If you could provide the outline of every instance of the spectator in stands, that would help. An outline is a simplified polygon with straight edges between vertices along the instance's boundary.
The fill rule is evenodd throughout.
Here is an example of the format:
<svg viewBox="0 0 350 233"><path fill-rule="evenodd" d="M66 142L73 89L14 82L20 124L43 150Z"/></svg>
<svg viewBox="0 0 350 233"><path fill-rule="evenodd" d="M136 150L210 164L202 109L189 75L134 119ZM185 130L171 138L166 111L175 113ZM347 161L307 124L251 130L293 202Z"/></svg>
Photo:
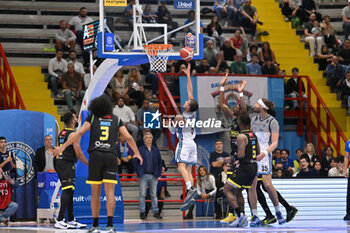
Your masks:
<svg viewBox="0 0 350 233"><path fill-rule="evenodd" d="M295 67L292 69L292 73L293 77L290 78L287 82L285 92L286 93L288 97L295 98L299 96L299 82L301 82L302 92L303 97L305 98L308 96L304 95L305 93L305 88L304 84L301 79L297 78L299 70L299 69ZM298 105L299 101L297 100L291 100L292 106L291 105L291 110L294 110L298 108L299 104Z"/></svg>
<svg viewBox="0 0 350 233"><path fill-rule="evenodd" d="M338 60L339 60L341 64L348 65L350 65L350 39L345 39L347 40L344 40L343 48L341 49L340 50L338 56Z"/></svg>
<svg viewBox="0 0 350 233"><path fill-rule="evenodd" d="M295 28L300 28L304 17L303 9L302 11L301 6L302 5L300 0L283 0L283 4L281 9L282 13L286 18L284 19L287 21L291 21L292 23L292 27Z"/></svg>
<svg viewBox="0 0 350 233"><path fill-rule="evenodd" d="M302 149L300 148L299 147L296 151L296 155L297 159L295 161L294 159L294 164L295 172L299 171L299 165L301 157L303 154L304 153Z"/></svg>
<svg viewBox="0 0 350 233"><path fill-rule="evenodd" d="M139 147L143 146L144 145L144 141L143 137L140 137L139 140L136 141L136 145ZM142 132L142 136L148 133L151 133L151 129L143 129ZM158 147L156 142L155 137L153 137L152 144L153 146Z"/></svg>
<svg viewBox="0 0 350 233"><path fill-rule="evenodd" d="M275 176L278 174L276 174L278 170L281 170L282 172L282 177L291 177L293 174L293 172L290 172L290 169L286 169L283 162L281 161L276 161L274 168L275 168Z"/></svg>
<svg viewBox="0 0 350 233"><path fill-rule="evenodd" d="M206 42L206 49L205 47L203 51L204 57L205 58L208 60L209 64L211 64L215 62L216 62L217 51L216 50L214 47L214 44L212 40L210 40Z"/></svg>
<svg viewBox="0 0 350 233"><path fill-rule="evenodd" d="M312 22L313 26L311 30L311 31L314 36L314 37L318 37L322 35L321 32L321 30L319 22L316 20L315 20Z"/></svg>
<svg viewBox="0 0 350 233"><path fill-rule="evenodd" d="M331 168L328 172L328 176L331 177L345 177L344 164L344 158L343 156L339 156L335 159L336 165L336 167Z"/></svg>
<svg viewBox="0 0 350 233"><path fill-rule="evenodd" d="M164 23L171 27L167 29L169 31L173 30L178 27L178 23L172 20L171 14L169 10L168 10L166 6L167 0L160 0L161 5L158 8L156 13L157 17L157 22L160 23ZM171 40L175 39L176 35L176 31L169 36L173 39Z"/></svg>
<svg viewBox="0 0 350 233"><path fill-rule="evenodd" d="M16 202L12 201L12 186L16 185L15 182L8 173L3 171L4 170L0 168L0 194L1 192L0 199L0 208L2 211L0 214L0 224L8 225L9 218L16 213L17 209L18 209L18 205Z"/></svg>
<svg viewBox="0 0 350 233"><path fill-rule="evenodd" d="M277 148L274 150L274 154L273 159L275 160L281 158L281 149Z"/></svg>
<svg viewBox="0 0 350 233"><path fill-rule="evenodd" d="M344 80L345 67L341 64L338 63L338 58L337 56L333 56L331 59L331 63L327 65L326 71L327 77L327 85L330 85L332 91L333 91L340 88L342 80Z"/></svg>
<svg viewBox="0 0 350 233"><path fill-rule="evenodd" d="M164 205L164 202L160 202L159 200L164 200L165 197L167 197L167 193L169 195L167 192L167 181L158 181L157 188L157 196L158 202L159 214L161 215L162 210ZM147 218L147 216L151 207L151 203L150 202L146 202L146 209L145 214ZM163 159L162 162L162 173L166 172L168 170ZM151 198L149 192L150 190L148 189L147 191L146 200L151 200ZM162 176L159 178L166 178L166 176Z"/></svg>
<svg viewBox="0 0 350 233"><path fill-rule="evenodd" d="M316 5L314 1L315 0L302 0L302 8L305 16L304 17L304 22L307 22L307 20L311 14L315 14L317 20L320 21L322 20L321 15L320 13L316 12Z"/></svg>
<svg viewBox="0 0 350 233"><path fill-rule="evenodd" d="M138 128L136 125L135 119L135 115L131 108L125 105L125 101L123 97L118 97L117 100L117 104L114 108L113 110L113 114L119 117L123 122L124 126L126 126L127 129L134 139L136 142L138 133Z"/></svg>
<svg viewBox="0 0 350 233"><path fill-rule="evenodd" d="M222 52L218 52L216 56L216 61L212 63L209 64L213 67L214 67L215 71L215 73L228 73L230 69L227 64L225 60ZM209 70L210 72L210 69Z"/></svg>
<svg viewBox="0 0 350 233"><path fill-rule="evenodd" d="M331 158L330 161L330 169L336 167L337 163L336 164L336 159L335 158Z"/></svg>
<svg viewBox="0 0 350 233"><path fill-rule="evenodd" d="M222 47L221 48L222 53L223 51L224 59L227 63L228 60L229 62L234 60L234 56L236 55L236 49L232 47L231 41L230 39L226 39Z"/></svg>
<svg viewBox="0 0 350 233"><path fill-rule="evenodd" d="M283 173L283 170L281 169L277 169L273 172L272 177L273 178L281 178L285 177Z"/></svg>
<svg viewBox="0 0 350 233"><path fill-rule="evenodd" d="M0 136L0 168L2 168L4 172L8 171L13 168L16 168L14 153L6 149L6 138L2 136Z"/></svg>
<svg viewBox="0 0 350 233"><path fill-rule="evenodd" d="M333 156L333 148L331 146L327 146L323 151L324 151L324 154L321 160L321 163L322 167L327 173L327 175L330 168L331 159L335 158Z"/></svg>
<svg viewBox="0 0 350 233"><path fill-rule="evenodd" d="M264 65L262 67L262 74L269 75L277 75L277 70L273 63L273 62L270 58L266 58L265 61Z"/></svg>
<svg viewBox="0 0 350 233"><path fill-rule="evenodd" d="M132 28L133 30L133 5L135 4L135 0L129 0L129 4L125 7L124 12L125 17L126 17L127 22L131 30Z"/></svg>
<svg viewBox="0 0 350 233"><path fill-rule="evenodd" d="M307 143L305 148L304 153L301 157L300 159L305 158L306 158L308 163L309 163L311 167L313 166L315 161L318 160L318 156L316 155L314 145L310 142L308 143Z"/></svg>
<svg viewBox="0 0 350 233"><path fill-rule="evenodd" d="M37 174L37 172L45 172L50 170L54 171L53 157L52 150L54 149L52 141L52 136L50 135L46 135L44 139L44 146L37 149L34 160L34 166L35 174Z"/></svg>
<svg viewBox="0 0 350 233"><path fill-rule="evenodd" d="M317 160L318 161L315 161L313 168L317 171L320 177L328 177L328 172L326 172L322 166L321 162Z"/></svg>
<svg viewBox="0 0 350 233"><path fill-rule="evenodd" d="M287 170L290 174L293 174L294 172L294 163L292 159L289 159L289 150L285 149L282 149L281 152L281 159L275 159L276 163L278 162L282 162L283 166L283 170Z"/></svg>
<svg viewBox="0 0 350 233"><path fill-rule="evenodd" d="M247 74L248 72L246 63L242 61L243 57L241 52L239 51L237 51L237 53L234 59L234 62L231 64L230 68L230 72L233 74Z"/></svg>
<svg viewBox="0 0 350 233"><path fill-rule="evenodd" d="M213 176L214 176L216 181L218 182L219 180L219 176L223 170L224 158L230 157L230 155L226 152L223 149L223 144L221 140L219 139L217 139L215 143L215 151L212 152L211 151L209 161L210 159L210 171Z"/></svg>
<svg viewBox="0 0 350 233"><path fill-rule="evenodd" d="M144 99L144 92L143 83L141 79L141 73L134 68L132 69L131 69L128 75L127 85L128 89L128 93L129 97L135 99L136 104L138 107L139 108L141 107Z"/></svg>
<svg viewBox="0 0 350 233"><path fill-rule="evenodd" d="M322 35L324 39L324 41L328 48L332 48L332 49L336 50L337 47L336 42L335 32L334 28L330 22L330 16L326 15L327 16L324 16L323 20L320 25L320 26L322 30Z"/></svg>
<svg viewBox="0 0 350 233"><path fill-rule="evenodd" d="M341 99L343 104L345 105L348 112L349 114L350 112L350 70L347 70L345 80L342 81L341 88Z"/></svg>
<svg viewBox="0 0 350 233"><path fill-rule="evenodd" d="M63 98L63 94L59 94L58 87L58 85L62 83L62 78L63 74L67 71L67 62L62 58L63 54L63 52L61 49L57 49L56 52L56 56L49 61L48 70L50 76L48 80L49 80L53 93L56 98Z"/></svg>
<svg viewBox="0 0 350 233"><path fill-rule="evenodd" d="M348 1L348 5L347 6L343 8L342 13L343 26L345 37L345 39L350 39L349 37L350 33L350 9L349 7L350 1Z"/></svg>
<svg viewBox="0 0 350 233"><path fill-rule="evenodd" d="M92 51L93 53L93 62L96 67L97 69L101 63L102 65L102 62L105 60L102 58L98 58L97 55L97 49L94 48Z"/></svg>
<svg viewBox="0 0 350 233"><path fill-rule="evenodd" d="M245 57L248 52L248 41L246 37L245 31L244 31L243 27L240 27L240 29L237 29L235 32L233 37L231 38L230 38L232 45L232 47L236 49L241 51L244 57ZM242 30L242 34L241 32Z"/></svg>
<svg viewBox="0 0 350 233"><path fill-rule="evenodd" d="M220 47L223 46L225 39L225 38L222 34L222 29L220 24L218 20L218 16L214 15L212 18L211 23L207 25L207 32L209 37L214 37L216 41L219 41L220 45ZM228 2L230 2L229 0Z"/></svg>
<svg viewBox="0 0 350 233"><path fill-rule="evenodd" d="M161 155L157 147L152 146L152 141L153 137L151 133L146 133L144 136L144 141L145 145L139 148L140 154L144 161L142 165L140 165L139 160L135 158L134 166L137 174L139 178L140 188L140 217L142 220L146 218L145 211L146 211L145 206L145 199L147 190L147 186L149 186L153 213L155 218L162 219L162 217L159 213L157 194L157 187L158 179L161 175L162 169L162 160Z"/></svg>
<svg viewBox="0 0 350 233"><path fill-rule="evenodd" d="M266 62L267 59L271 59L269 60L273 63L271 64L276 64L276 60L275 55L273 51L272 49L271 51L270 44L268 42L264 42L261 49L258 54L259 54L259 60L261 65L263 66ZM276 65L276 69L277 71L277 67Z"/></svg>
<svg viewBox="0 0 350 233"><path fill-rule="evenodd" d="M232 1L228 0L214 0L214 4L213 9L217 16L219 23L222 19L222 15L223 13L226 14L226 18L225 25L223 26L227 27L228 25L228 23L231 19L233 10L233 6L229 3Z"/></svg>
<svg viewBox="0 0 350 233"><path fill-rule="evenodd" d="M75 49L76 37L74 33L71 30L67 29L67 25L65 20L61 20L59 23L59 25L60 29L56 32L55 37L56 45L56 49L69 50L73 50Z"/></svg>
<svg viewBox="0 0 350 233"><path fill-rule="evenodd" d="M251 0L245 0L244 4L241 6L240 11L242 14L241 20L239 25L250 29L250 33L252 38L252 40L256 40L256 28L258 21L258 16L256 7L252 6L251 5Z"/></svg>
<svg viewBox="0 0 350 233"><path fill-rule="evenodd" d="M122 135L119 135L119 139L117 142L117 151L118 159L120 160L120 164L118 164L118 167L119 173L123 173L123 168L125 168L127 169L127 173L130 174L134 173L133 157L134 153L134 152L128 144L125 139ZM127 177L130 178L132 177Z"/></svg>
<svg viewBox="0 0 350 233"><path fill-rule="evenodd" d="M327 66L331 60L331 59L334 55L332 53L331 54L327 45L322 45L321 52L320 54L317 54L319 67L319 70L326 70Z"/></svg>
<svg viewBox="0 0 350 233"><path fill-rule="evenodd" d="M253 54L251 58L252 58L250 63L247 64L247 68L248 74L255 75L260 75L262 74L261 67L258 63L259 62L258 57L258 55L257 54Z"/></svg>
<svg viewBox="0 0 350 233"><path fill-rule="evenodd" d="M211 199L215 199L216 192L217 190L215 182L215 179L213 175L209 173L205 166L201 165L198 169L198 170L197 192L191 200L203 199L206 200ZM189 209L184 219L193 219L193 213L194 205L194 201L193 204Z"/></svg>
<svg viewBox="0 0 350 233"><path fill-rule="evenodd" d="M205 58L203 58L200 63L196 68L196 72L199 74L205 73L206 74L207 74L210 68L210 66L207 59Z"/></svg>
<svg viewBox="0 0 350 233"><path fill-rule="evenodd" d="M232 21L232 25L235 26L239 26L240 24L240 19L242 15L240 11L241 8L245 1L246 0L233 0L233 6Z"/></svg>
<svg viewBox="0 0 350 233"><path fill-rule="evenodd" d="M255 44L251 44L253 45L250 45L246 58L247 62L251 62L252 58L252 55L256 54L257 56L258 54L258 61L259 63L259 59L258 46Z"/></svg>
<svg viewBox="0 0 350 233"><path fill-rule="evenodd" d="M146 82L151 84L152 90L152 99L157 99L158 85L159 87L158 81L158 77L156 73L151 71L150 68L150 64L148 63L144 64L141 65L141 66L144 71L145 75L146 73L145 80Z"/></svg>
<svg viewBox="0 0 350 233"><path fill-rule="evenodd" d="M156 13L154 12L152 12L152 5L148 4L147 3L144 9L142 17L143 17L143 22L146 23L156 23L157 17L158 17Z"/></svg>
<svg viewBox="0 0 350 233"><path fill-rule="evenodd" d="M123 70L121 67L114 75L108 85L110 86L112 93L111 93L115 102L119 96L123 97L127 106L129 103L129 95L127 94L129 90L125 76L124 78Z"/></svg>
<svg viewBox="0 0 350 233"><path fill-rule="evenodd" d="M296 177L318 177L319 175L317 171L313 168L308 165L310 165L307 158L302 157L300 161L300 170L296 175Z"/></svg>
<svg viewBox="0 0 350 233"><path fill-rule="evenodd" d="M317 48L317 54L321 53L321 48L323 43L323 39L322 36L314 35L312 32L314 22L316 19L316 15L315 13L311 13L309 19L311 20L305 24L304 27L305 42L309 43L310 51L310 55L311 57L315 56L315 49ZM317 46L316 45L317 42Z"/></svg>
<svg viewBox="0 0 350 233"><path fill-rule="evenodd" d="M219 174L219 178L217 180L215 177L216 186L217 190L216 194L215 207L215 212L216 219L220 219L223 217L221 216L226 216L226 213L225 202L227 203L225 199L226 198L223 192L224 186L227 180L228 164L226 163L224 163L222 169L224 170Z"/></svg>
<svg viewBox="0 0 350 233"><path fill-rule="evenodd" d="M80 63L77 59L77 55L75 50L71 50L69 53L69 58L68 63L73 63L74 65L74 70L79 73L80 73L84 81L85 71L82 63ZM82 86L85 87L84 85ZM82 83L84 84L84 82Z"/></svg>
<svg viewBox="0 0 350 233"><path fill-rule="evenodd" d="M74 17L69 21L68 25L68 29L73 30L75 31L77 39L77 42L80 46L83 51L83 36L84 34L82 30L83 25L89 23L93 22L93 19L87 16L87 10L85 7L81 7L80 10L79 15ZM86 67L89 62L89 56L87 52L83 52L84 64ZM74 29L73 27L74 25Z"/></svg>
<svg viewBox="0 0 350 233"><path fill-rule="evenodd" d="M67 105L70 111L74 111L72 99L73 97L77 100L82 100L86 91L82 90L83 84L83 80L82 75L74 70L74 64L72 63L68 63L67 67L68 71L63 75L62 80L62 85L63 91Z"/></svg>
<svg viewBox="0 0 350 233"><path fill-rule="evenodd" d="M200 20L200 33L202 33L203 35L203 39L204 43L205 43L210 40L214 42L213 43L214 47L216 47L216 41L215 37L213 37L209 36L203 34L203 26L202 22ZM184 22L184 25L186 25L194 21L195 21L195 12L194 10L190 10L188 14L190 14L189 15L188 19ZM196 26L194 23L193 25L185 27L184 30L184 31L187 35L188 32L193 34L194 36L196 33Z"/></svg>

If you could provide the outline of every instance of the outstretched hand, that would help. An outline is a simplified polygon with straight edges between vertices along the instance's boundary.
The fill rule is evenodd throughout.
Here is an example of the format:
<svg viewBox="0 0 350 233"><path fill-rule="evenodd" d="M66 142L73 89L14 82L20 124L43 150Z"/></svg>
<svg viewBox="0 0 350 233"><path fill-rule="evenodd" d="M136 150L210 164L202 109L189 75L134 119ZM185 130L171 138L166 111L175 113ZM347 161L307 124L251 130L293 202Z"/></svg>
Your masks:
<svg viewBox="0 0 350 233"><path fill-rule="evenodd" d="M226 73L224 77L222 79L220 84L221 86L225 86L227 81L227 76L228 78L229 73Z"/></svg>
<svg viewBox="0 0 350 233"><path fill-rule="evenodd" d="M140 165L144 164L143 163L143 159L140 154L136 154L132 157L134 158L138 158L140 162Z"/></svg>
<svg viewBox="0 0 350 233"><path fill-rule="evenodd" d="M189 63L188 62L187 68L181 70L187 75L190 75L191 64Z"/></svg>
<svg viewBox="0 0 350 233"><path fill-rule="evenodd" d="M62 152L63 152L62 147L55 147L53 150L53 156L57 158Z"/></svg>
<svg viewBox="0 0 350 233"><path fill-rule="evenodd" d="M244 79L243 81L239 83L238 88L237 88L239 93L243 91L247 83L246 79L245 81Z"/></svg>

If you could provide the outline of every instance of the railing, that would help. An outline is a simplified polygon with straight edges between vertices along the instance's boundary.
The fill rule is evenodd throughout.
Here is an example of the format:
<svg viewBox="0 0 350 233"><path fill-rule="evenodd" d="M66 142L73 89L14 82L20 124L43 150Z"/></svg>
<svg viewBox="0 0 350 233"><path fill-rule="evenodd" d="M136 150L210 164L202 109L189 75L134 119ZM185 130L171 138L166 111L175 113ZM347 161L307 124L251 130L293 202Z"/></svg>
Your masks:
<svg viewBox="0 0 350 233"><path fill-rule="evenodd" d="M299 82L299 95L295 98L285 97L284 100L297 100L300 106L302 106L304 101L308 102L306 110L301 107L297 110L291 111L284 111L284 116L291 117L298 117L297 130L299 135L303 135L304 131L304 120L307 119L307 139L310 143L312 140L312 135L316 133L317 139L317 154L321 155L321 150L326 146L332 146L339 156L342 152L341 143L345 143L347 139L341 128L314 85L308 76L296 76L300 80L305 80L306 85L305 86L307 98L303 98L302 87L302 82ZM159 89L160 111L164 114L169 114L180 113L174 99L180 99L176 96L172 97L168 88L163 78L169 75L180 76L179 74L173 73L164 73L158 74L159 80ZM163 129L168 141L169 149L174 150L174 146L171 142L171 138L170 133L167 129ZM293 76L286 75L288 76L269 75L270 78L290 78ZM262 77L266 78L266 76L260 75L229 75L232 76L239 76ZM197 76L222 76L225 74L216 74L212 75L204 74L197 74ZM331 134L332 128L336 134L335 139ZM312 103L313 97L316 101L316 107ZM325 120L324 122L322 119L322 115Z"/></svg>
<svg viewBox="0 0 350 233"><path fill-rule="evenodd" d="M174 99L178 100L181 98L178 96L172 96L166 84L164 79L165 75L169 75L178 76L178 74L174 73L168 73L166 74L158 73L159 83L159 97L158 95L159 103L159 109L162 114L162 118L164 115L175 115L180 114L180 112ZM163 132L166 137L168 145L168 148L174 152L175 152L175 146L172 142L171 138L171 134L168 128L163 128ZM176 136L175 139L175 144L179 141L178 140Z"/></svg>
<svg viewBox="0 0 350 233"><path fill-rule="evenodd" d="M184 201L186 193L186 185L183 179L181 178L158 178L158 181L178 181L182 182L183 199L167 200L158 200L158 202L181 203L181 205ZM137 174L119 174L119 177L126 176L130 177L131 176L135 177L137 178L120 178L120 181L139 181L139 177L138 179L137 177ZM123 200L124 203L139 203L139 200ZM172 176L181 177L181 174L163 174L160 176ZM193 174L194 178L194 182L195 181L198 179L194 177L198 174ZM151 200L146 200L146 202L151 202ZM185 216L185 211L183 211L183 216Z"/></svg>
<svg viewBox="0 0 350 233"><path fill-rule="evenodd" d="M5 109L20 109L25 110L25 106L22 99L12 72L1 43L0 44L0 110Z"/></svg>

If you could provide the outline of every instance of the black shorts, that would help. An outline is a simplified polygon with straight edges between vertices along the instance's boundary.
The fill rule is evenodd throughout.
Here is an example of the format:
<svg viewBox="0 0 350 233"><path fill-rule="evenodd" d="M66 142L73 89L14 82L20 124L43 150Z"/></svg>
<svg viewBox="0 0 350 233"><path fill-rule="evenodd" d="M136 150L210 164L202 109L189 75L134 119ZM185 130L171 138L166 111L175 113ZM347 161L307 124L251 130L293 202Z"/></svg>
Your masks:
<svg viewBox="0 0 350 233"><path fill-rule="evenodd" d="M57 173L60 180L62 186L62 190L69 189L75 190L75 164L73 161L69 161L61 159L55 159L54 162L54 167Z"/></svg>
<svg viewBox="0 0 350 233"><path fill-rule="evenodd" d="M93 184L112 183L117 184L117 176L116 178L118 167L117 156L111 152L93 151L89 154L88 178L86 182L88 184Z"/></svg>
<svg viewBox="0 0 350 233"><path fill-rule="evenodd" d="M250 188L256 176L257 172L257 163L254 163L250 164L241 164L237 167L233 168L232 171L228 171L227 173L228 177L227 178L227 182L231 185L238 188Z"/></svg>

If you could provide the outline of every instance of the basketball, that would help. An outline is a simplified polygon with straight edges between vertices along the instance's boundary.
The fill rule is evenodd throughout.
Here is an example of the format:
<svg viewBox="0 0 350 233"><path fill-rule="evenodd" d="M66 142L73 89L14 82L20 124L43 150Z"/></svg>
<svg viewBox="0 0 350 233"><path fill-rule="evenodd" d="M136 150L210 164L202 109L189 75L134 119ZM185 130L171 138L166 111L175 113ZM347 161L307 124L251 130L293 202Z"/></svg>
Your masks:
<svg viewBox="0 0 350 233"><path fill-rule="evenodd" d="M189 61L193 58L194 54L193 50L189 47L185 47L181 49L180 52L180 56L183 60L188 61Z"/></svg>

